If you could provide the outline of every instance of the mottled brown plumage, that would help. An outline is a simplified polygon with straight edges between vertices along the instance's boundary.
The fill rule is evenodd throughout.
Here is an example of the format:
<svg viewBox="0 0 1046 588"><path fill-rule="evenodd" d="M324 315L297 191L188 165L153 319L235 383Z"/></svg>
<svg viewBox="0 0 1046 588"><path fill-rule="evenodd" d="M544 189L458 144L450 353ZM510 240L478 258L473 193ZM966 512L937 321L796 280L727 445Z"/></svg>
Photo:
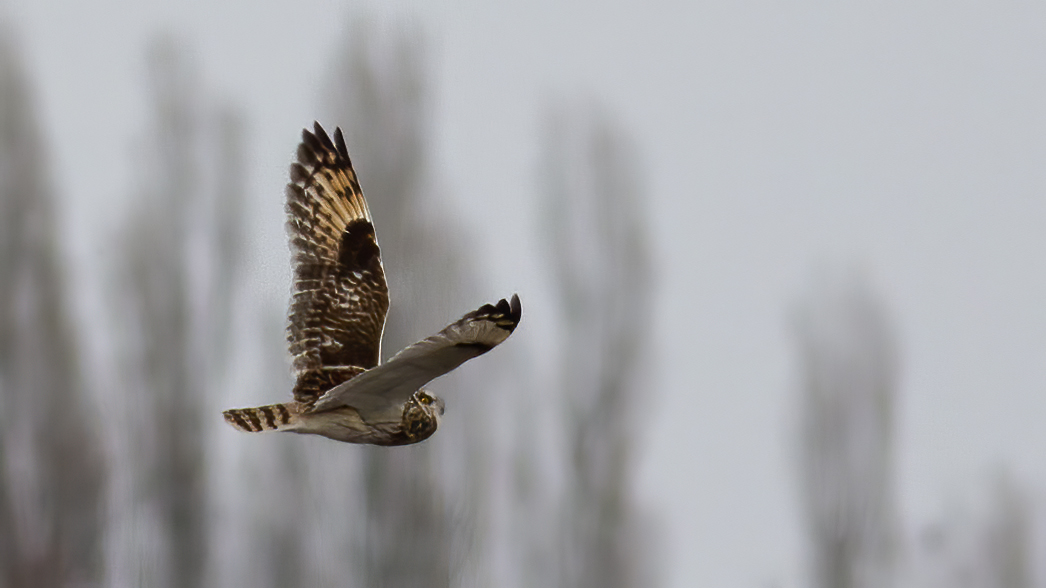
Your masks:
<svg viewBox="0 0 1046 588"><path fill-rule="evenodd" d="M352 166L340 129L335 130L334 143L317 123L314 134L305 130L297 152L298 161L290 167L291 182L287 187L287 230L290 240L294 278L288 328L288 340L298 380L294 390L295 400L307 404L315 400L326 389L378 364L382 331L389 304L388 291L370 212Z"/></svg>
<svg viewBox="0 0 1046 588"><path fill-rule="evenodd" d="M317 434L344 442L399 445L419 442L434 434L444 409L443 401L420 389L424 384L498 345L512 332L522 316L518 297L481 307L436 334L405 349L388 362L379 366L381 338L390 300L372 218L349 157L341 130L336 129L332 140L317 122L313 132L304 130L295 163L291 164L286 207L294 277L287 336L296 376L292 402L223 412L227 422L242 431L253 432L272 430Z"/></svg>

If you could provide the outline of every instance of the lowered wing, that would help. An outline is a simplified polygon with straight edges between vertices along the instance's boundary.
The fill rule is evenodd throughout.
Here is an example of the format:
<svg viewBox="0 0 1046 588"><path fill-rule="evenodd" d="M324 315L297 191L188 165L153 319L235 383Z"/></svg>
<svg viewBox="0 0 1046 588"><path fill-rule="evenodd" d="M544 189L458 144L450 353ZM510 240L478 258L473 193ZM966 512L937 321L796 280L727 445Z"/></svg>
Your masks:
<svg viewBox="0 0 1046 588"><path fill-rule="evenodd" d="M513 295L510 302L503 299L494 305L487 304L461 318L436 334L405 348L387 362L371 369L327 391L312 407L314 412L346 405L356 408L365 420L398 420L404 403L410 399L414 392L430 381L451 371L470 359L485 353L505 340L515 329L521 318L521 308L518 296Z"/></svg>

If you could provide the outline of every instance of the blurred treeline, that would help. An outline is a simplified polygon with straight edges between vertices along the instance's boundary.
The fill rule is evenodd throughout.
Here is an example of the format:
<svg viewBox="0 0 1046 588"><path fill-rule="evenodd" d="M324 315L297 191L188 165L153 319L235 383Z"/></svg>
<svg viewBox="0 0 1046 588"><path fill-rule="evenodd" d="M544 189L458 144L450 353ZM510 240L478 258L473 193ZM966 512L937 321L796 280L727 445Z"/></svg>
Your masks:
<svg viewBox="0 0 1046 588"><path fill-rule="evenodd" d="M561 333L528 332L527 321L507 348L435 384L451 408L439 435L422 445L395 449L349 446L318 438L240 435L221 422L222 407L279 401L292 387L283 332L286 308L247 305L247 206L283 207L279 186L254 199L244 192L249 125L235 105L219 101L177 40L162 37L145 50L148 121L134 144L136 176L116 234L95 236L116 253L93 271L105 302L99 316L76 317L78 284L71 279L61 234L62 202L51 181L33 97L32 80L11 30L2 30L0 47L0 588L64 586L180 587L491 586L651 586L648 525L632 500L634 430L624 425L641 364L651 278L638 178L628 137L608 116L594 115L586 104L550 111L544 179L534 194L560 220L545 235L554 245L539 254L560 305ZM381 32L363 21L351 26L326 75L317 119L343 128L376 219L393 300L385 335L385 356L486 302L482 268L467 227L460 226L439 187L445 183L431 164L431 81L421 30ZM552 376L533 376L527 338L566 341Z"/></svg>
<svg viewBox="0 0 1046 588"><path fill-rule="evenodd" d="M792 324L797 345L799 421L798 466L802 512L810 547L810 582L816 588L964 587L977 588L1031 588L1039 585L1034 555L1039 552L1031 500L1011 474L1000 468L971 505L970 497L944 516L905 538L896 488L897 426L901 364L898 337L887 307L862 272L833 270L819 274L794 314Z"/></svg>
<svg viewBox="0 0 1046 588"><path fill-rule="evenodd" d="M394 449L350 446L291 435L244 436L223 425L220 409L281 400L292 387L283 335L286 308L247 305L247 207L282 207L278 188L247 195L246 158L251 125L235 106L216 99L177 41L163 38L146 49L149 119L135 146L137 175L117 234L97 236L115 253L95 274L107 305L90 321L74 312L79 289L62 251L61 203L50 177L30 76L11 30L0 30L0 588L67 586L171 587L649 586L658 584L662 542L651 514L638 509L631 489L651 391L643 385L656 276L646 227L643 179L629 135L597 103L552 104L545 115L534 202L547 221L538 258L557 308L523 310L552 314L558 331L542 332L527 319L507 346L434 385L449 403L440 433L421 445ZM1028 504L1015 481L1000 475L994 510L977 520L944 520L913 543L903 538L895 494L896 414L899 352L888 311L863 277L847 275L816 283L794 316L800 416L797 465L815 588L950 586L1021 588L1033 586ZM385 336L385 356L489 300L476 241L448 208L430 143L433 85L421 30L379 31L363 20L351 26L329 69L317 118L329 128L341 125L376 220L393 301ZM531 370L536 346L553 344L559 358L549 376Z"/></svg>

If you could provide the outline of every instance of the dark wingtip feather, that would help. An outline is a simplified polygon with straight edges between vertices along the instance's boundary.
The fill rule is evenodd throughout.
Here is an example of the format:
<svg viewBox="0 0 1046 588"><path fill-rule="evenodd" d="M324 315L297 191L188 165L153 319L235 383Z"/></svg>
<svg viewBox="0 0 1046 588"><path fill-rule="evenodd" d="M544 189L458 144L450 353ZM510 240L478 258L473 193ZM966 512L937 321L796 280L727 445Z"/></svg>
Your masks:
<svg viewBox="0 0 1046 588"><path fill-rule="evenodd" d="M335 162L342 163L338 160L344 159L344 163L351 167L351 163L343 134L340 127L336 127L332 138L318 122L314 122L314 126L312 131L306 128L302 132L302 140L297 153L299 162L308 166L313 166L319 162L328 160L327 153L332 153Z"/></svg>
<svg viewBox="0 0 1046 588"><path fill-rule="evenodd" d="M508 330L513 331L521 318L521 307L518 295L511 296L511 301L502 299L493 304L485 304L476 311L470 316L488 318L494 320L499 326Z"/></svg>
<svg viewBox="0 0 1046 588"><path fill-rule="evenodd" d="M334 133L334 139L336 147L339 153L348 160L349 156L347 148L342 131L340 127L336 127Z"/></svg>
<svg viewBox="0 0 1046 588"><path fill-rule="evenodd" d="M510 310L509 304L506 299L501 299L494 305L494 309L501 314L506 316L510 316L511 308Z"/></svg>
<svg viewBox="0 0 1046 588"><path fill-rule="evenodd" d="M300 164L311 166L317 164L317 158L313 150L308 145L307 137L312 136L306 132L303 136L303 142L299 144L297 151L297 157Z"/></svg>
<svg viewBox="0 0 1046 588"><path fill-rule="evenodd" d="M305 146L307 150L311 152L312 160L309 162L302 162L305 163L310 163L319 159L319 156L323 150L322 142L317 135L307 130L303 130L302 139L302 146ZM323 129L317 125L319 134L323 132ZM301 149L299 149L299 158L301 153Z"/></svg>
<svg viewBox="0 0 1046 588"><path fill-rule="evenodd" d="M337 153L337 149L328 134L318 122L314 122L315 127L314 130L317 138L325 150Z"/></svg>
<svg viewBox="0 0 1046 588"><path fill-rule="evenodd" d="M517 324L521 319L521 304L518 295L514 293L509 304L510 308L509 314Z"/></svg>

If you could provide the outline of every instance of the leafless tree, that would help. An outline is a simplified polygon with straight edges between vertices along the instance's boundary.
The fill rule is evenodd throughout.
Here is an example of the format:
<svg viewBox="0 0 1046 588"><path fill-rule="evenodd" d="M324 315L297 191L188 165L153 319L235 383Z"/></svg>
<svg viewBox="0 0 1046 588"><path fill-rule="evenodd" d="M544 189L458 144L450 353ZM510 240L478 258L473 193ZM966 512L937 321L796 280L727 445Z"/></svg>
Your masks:
<svg viewBox="0 0 1046 588"><path fill-rule="evenodd" d="M632 139L597 106L582 104L553 111L547 120L542 174L546 180L547 207L543 217L550 224L551 262L563 328L559 370L566 460L565 490L559 518L562 530L559 546L558 585L586 587L649 586L651 581L644 522L632 497L636 414L643 412L638 396L650 393L641 389L638 380L649 323L653 273L646 232L643 193Z"/></svg>
<svg viewBox="0 0 1046 588"><path fill-rule="evenodd" d="M138 151L138 180L126 229L120 239L121 263L114 300L123 335L121 373L125 376L114 446L121 448L119 480L114 490L114 539L109 560L110 584L128 586L167 586L183 588L204 585L208 561L208 409L215 415L214 386L227 357L231 311L241 237L243 183L241 125L236 116L207 97L200 76L175 41L165 38L151 46L148 65L148 94L152 120Z"/></svg>
<svg viewBox="0 0 1046 588"><path fill-rule="evenodd" d="M0 28L0 588L98 585L100 580L101 518L106 471L94 407L85 394L77 344L78 339L69 304L70 293L62 261L56 199L47 179L46 156L29 85L11 30Z"/></svg>
<svg viewBox="0 0 1046 588"><path fill-rule="evenodd" d="M375 221L392 300L383 342L385 356L432 332L479 304L469 293L476 289L469 281L459 228L447 212L440 188L429 168L430 85L419 31L402 28L382 31L365 19L349 27L346 46L336 63L326 95L331 124L341 124ZM454 375L435 384L433 389L451 388L448 410L463 416L449 419L454 426L444 426L433 439L418 446L394 449L362 448L361 477L364 524L354 545L359 583L366 586L447 586L464 581L466 559L476 545L475 512L483 507L480 478L484 465L482 431L474 426L477 407L482 405L464 376Z"/></svg>
<svg viewBox="0 0 1046 588"><path fill-rule="evenodd" d="M811 543L814 586L821 588L879 588L893 586L896 525L893 452L895 403L898 371L894 336L888 315L863 278L854 274L826 278L800 307L796 323L801 411L799 469L806 524Z"/></svg>

